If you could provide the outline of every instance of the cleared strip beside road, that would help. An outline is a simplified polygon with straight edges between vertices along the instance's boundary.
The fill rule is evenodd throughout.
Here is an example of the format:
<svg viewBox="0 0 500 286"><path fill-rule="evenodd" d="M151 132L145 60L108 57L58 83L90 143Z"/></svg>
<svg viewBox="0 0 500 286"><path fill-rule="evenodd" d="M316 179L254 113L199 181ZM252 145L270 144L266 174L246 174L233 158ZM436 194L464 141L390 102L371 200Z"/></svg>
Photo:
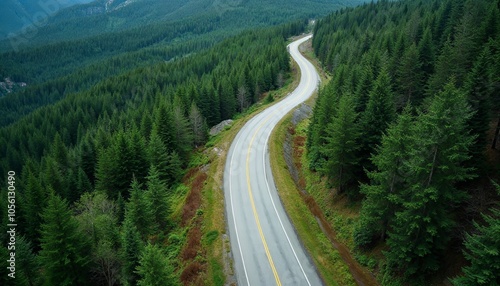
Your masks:
<svg viewBox="0 0 500 286"><path fill-rule="evenodd" d="M263 111L254 117L240 130L232 144L227 157L224 176L224 189L227 220L238 285L323 285L320 278L302 246L285 212L277 193L269 163L268 140L272 130L285 114L310 97L316 89L320 77L313 65L299 53L298 46L313 36L308 36L293 42L289 46L289 52L300 68L301 74L300 82L297 88L283 100Z"/></svg>

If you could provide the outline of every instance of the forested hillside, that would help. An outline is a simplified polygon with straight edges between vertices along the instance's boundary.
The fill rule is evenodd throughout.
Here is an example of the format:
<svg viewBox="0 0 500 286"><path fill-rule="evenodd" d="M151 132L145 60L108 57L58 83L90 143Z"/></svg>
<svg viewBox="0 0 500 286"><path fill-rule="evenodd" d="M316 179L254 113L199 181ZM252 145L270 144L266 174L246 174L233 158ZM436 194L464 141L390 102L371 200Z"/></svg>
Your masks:
<svg viewBox="0 0 500 286"><path fill-rule="evenodd" d="M497 141L500 123L500 0L410 0L404 1L381 1L339 11L319 21L314 30L313 48L316 55L333 78L320 92L309 127L307 143L309 167L324 176L336 197L347 197L350 204L362 206L352 236L357 253L369 255L378 261L372 265L382 285L416 284L427 285L450 274L454 285L500 285L499 189L494 184L500 180L500 145Z"/></svg>
<svg viewBox="0 0 500 286"><path fill-rule="evenodd" d="M67 94L87 89L104 78L122 73L135 68L173 60L209 48L215 44L246 29L270 25L274 25L301 18L321 16L345 4L353 5L364 1L332 1L320 0L300 1L300 6L292 1L274 1L270 3L260 0L242 1L212 1L202 0L180 1L135 1L125 8L107 13L86 17L73 17L67 15L73 13L71 9L80 9L80 6L60 11L51 20L55 21L61 17L67 17L71 23L59 22L38 28L33 37L20 36L19 40L2 42L9 51L0 54L0 82L7 78L15 82L23 82L28 85L17 92L8 94L0 88L0 112L4 115L0 119L0 127L9 124L39 107L56 102ZM125 28L116 30L107 28L107 22L119 17ZM150 20L144 23L140 20L142 16ZM98 1L87 5L97 5ZM149 13L157 13L154 18Z"/></svg>
<svg viewBox="0 0 500 286"><path fill-rule="evenodd" d="M207 127L243 111L259 99L262 93L280 87L290 70L285 38L302 32L307 22L300 21L275 28L252 31L228 39L208 50L168 63L161 63L136 69L121 75L107 78L85 91L70 94L56 103L40 108L12 124L0 129L1 174L14 170L17 190L16 203L18 264L16 278L23 285L153 285L151 281L160 281L161 285L177 285L183 269L176 260L185 238L178 236L178 221L170 221L172 197L178 196L185 188L179 184L194 148L205 143L207 138ZM7 216L2 215L1 240L2 257L7 254ZM2 266L2 285L8 285L7 268L3 259ZM7 202L7 188L2 188L1 198ZM6 203L1 205L1 213L7 213Z"/></svg>

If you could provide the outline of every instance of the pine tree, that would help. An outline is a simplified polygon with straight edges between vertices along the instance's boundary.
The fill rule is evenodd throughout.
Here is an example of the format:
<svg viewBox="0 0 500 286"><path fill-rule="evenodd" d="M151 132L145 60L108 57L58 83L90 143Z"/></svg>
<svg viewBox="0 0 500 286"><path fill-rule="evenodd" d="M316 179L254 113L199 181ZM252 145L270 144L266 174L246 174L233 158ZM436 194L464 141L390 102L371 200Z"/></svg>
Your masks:
<svg viewBox="0 0 500 286"><path fill-rule="evenodd" d="M173 275L174 270L167 257L160 248L152 244L148 244L145 248L141 255L139 265L136 272L139 274L140 278L137 285L142 286L164 286L177 285L177 284Z"/></svg>
<svg viewBox="0 0 500 286"><path fill-rule="evenodd" d="M16 265L17 266L16 273L16 279L17 285L24 285L28 286L39 285L39 277L37 273L39 269L39 265L36 259L36 255L34 254L32 244L23 236L17 237L16 246L16 258L17 256Z"/></svg>
<svg viewBox="0 0 500 286"><path fill-rule="evenodd" d="M497 208L490 209L492 215L482 215L485 224L481 225L474 221L476 230L474 234L467 234L464 244L466 249L464 252L466 259L470 261L470 265L463 268L464 275L453 280L453 284L458 286L477 285L500 285L500 211L497 203ZM497 185L498 192L500 192L500 186Z"/></svg>
<svg viewBox="0 0 500 286"><path fill-rule="evenodd" d="M397 122L389 127L386 134L382 136L381 145L377 150L377 154L372 157L372 161L377 170L367 173L371 184L361 185L361 193L366 195L360 214L360 222L356 227L354 233L354 242L359 247L367 247L377 235L383 240L387 232L389 223L394 220L395 212L402 207L395 203L400 201L399 197L406 187L406 176L405 163L408 159L408 154L409 150L412 146L411 132L414 118L411 115L411 110L408 106L398 118Z"/></svg>
<svg viewBox="0 0 500 286"><path fill-rule="evenodd" d="M400 109L410 103L414 106L419 106L422 100L422 96L423 92L422 88L423 84L423 78L421 70L421 65L419 58L418 50L415 44L413 44L408 47L400 61L397 71L397 76L396 80L401 96L397 103L398 108Z"/></svg>
<svg viewBox="0 0 500 286"><path fill-rule="evenodd" d="M492 104L491 99L493 90L489 67L491 62L491 56L489 48L485 47L468 76L464 89L468 97L468 102L470 105L473 112L474 112L468 123L471 133L477 137L474 143L470 150L472 156L468 163L468 165L484 172L485 152L487 145L487 133L489 129L489 125L491 120L491 108Z"/></svg>
<svg viewBox="0 0 500 286"><path fill-rule="evenodd" d="M167 186L172 186L174 185L181 180L182 176L183 169L182 168L182 162L180 157L177 153L177 152L174 151L168 155L168 178L166 181Z"/></svg>
<svg viewBox="0 0 500 286"><path fill-rule="evenodd" d="M174 136L173 122L173 118L172 114L165 105L161 105L157 110L155 117L155 121L153 125L153 130L162 140L164 144L167 148L169 152L176 149L178 147L174 145L175 140Z"/></svg>
<svg viewBox="0 0 500 286"><path fill-rule="evenodd" d="M148 188L145 194L146 198L150 205L152 217L148 218L154 221L159 227L159 231L165 231L169 224L170 206L168 199L168 195L166 186L164 184L160 179L158 170L152 165L149 171L147 184Z"/></svg>
<svg viewBox="0 0 500 286"><path fill-rule="evenodd" d="M359 158L357 157L358 141L360 134L356 123L357 113L354 111L355 107L353 97L348 95L343 95L340 100L337 112L331 123L327 127L326 147L323 151L327 158L323 172L328 176L334 187L338 188L339 193L346 193L351 196L356 195L355 188L356 180L355 173L359 167L358 164Z"/></svg>
<svg viewBox="0 0 500 286"><path fill-rule="evenodd" d="M472 177L471 170L462 166L463 162L469 158L468 149L473 141L473 137L468 134L466 122L471 115L467 100L463 93L459 92L452 82L445 86L444 91L436 95L430 104L427 113L420 115L415 125L414 142L409 152L409 158L407 163L408 173L406 177L408 187L397 199L402 200L397 202L403 208L396 212L387 243L390 249L386 254L387 261L389 266L403 271L407 278L417 275L421 277L437 270L439 266L439 251L443 250L449 241L451 228L454 224L452 213L456 205L464 200L466 194L455 187L456 183Z"/></svg>
<svg viewBox="0 0 500 286"><path fill-rule="evenodd" d="M435 51L432 37L432 33L430 28L426 28L423 35L423 38L419 41L418 46L419 63L421 64L422 78L422 82L426 82L433 73L434 71Z"/></svg>
<svg viewBox="0 0 500 286"><path fill-rule="evenodd" d="M318 99L314 108L312 120L309 128L307 145L309 150L308 153L309 167L313 170L319 170L324 167L325 159L322 153L322 146L327 144L326 140L327 134L325 126L328 126L336 113L336 108L338 105L340 98L338 94L334 94L330 83L325 88L318 91Z"/></svg>
<svg viewBox="0 0 500 286"><path fill-rule="evenodd" d="M390 123L394 120L396 116L394 102L394 96L391 89L391 83L388 71L384 68L382 68L375 82L372 90L370 93L370 97L365 110L361 117L360 121L361 131L363 135L361 138L360 158L365 158L361 163L364 168L370 171L374 169L369 159L374 152L376 147L380 143L382 134Z"/></svg>
<svg viewBox="0 0 500 286"><path fill-rule="evenodd" d="M139 182L143 183L147 175L148 167L148 158L146 150L146 145L145 141L140 132L137 128L133 128L128 135L128 143L131 156L130 160L131 168L131 174L137 178Z"/></svg>
<svg viewBox="0 0 500 286"><path fill-rule="evenodd" d="M154 132L152 132L149 141L148 147L147 149L149 165L155 166L159 173L160 179L168 183L170 179L169 166L169 155L166 147L159 136Z"/></svg>
<svg viewBox="0 0 500 286"><path fill-rule="evenodd" d="M46 284L51 285L89 285L88 273L90 260L89 254L90 244L85 236L79 231L77 222L70 212L67 202L56 195L52 194L49 199L48 205L43 212L43 223L41 227L41 250L39 254L39 261L43 268L42 273Z"/></svg>
<svg viewBox="0 0 500 286"><path fill-rule="evenodd" d="M372 71L370 65L364 65L362 76L356 88L356 94L355 92L356 100L356 112L360 113L364 111L366 107L367 103L369 99L369 94L372 89L372 85L374 80Z"/></svg>
<svg viewBox="0 0 500 286"><path fill-rule="evenodd" d="M141 189L140 184L134 177L131 184L130 199L126 205L125 214L125 220L128 220L133 223L141 235L142 239L146 239L153 233L157 230L157 226L156 222L152 219L153 215L151 207L151 202L146 199L145 191Z"/></svg>
<svg viewBox="0 0 500 286"><path fill-rule="evenodd" d="M143 245L140 238L140 234L135 225L130 218L124 220L122 234L122 253L121 253L123 261L122 273L123 281L123 285L136 285L139 278L139 275L134 271L139 264L139 256L143 248Z"/></svg>
<svg viewBox="0 0 500 286"><path fill-rule="evenodd" d="M22 204L22 213L24 217L25 231L26 238L34 243L38 249L39 241L39 228L42 222L41 211L46 207L47 201L47 194L42 187L38 179L34 176L31 170L28 175L27 183L26 188L24 194L21 194Z"/></svg>

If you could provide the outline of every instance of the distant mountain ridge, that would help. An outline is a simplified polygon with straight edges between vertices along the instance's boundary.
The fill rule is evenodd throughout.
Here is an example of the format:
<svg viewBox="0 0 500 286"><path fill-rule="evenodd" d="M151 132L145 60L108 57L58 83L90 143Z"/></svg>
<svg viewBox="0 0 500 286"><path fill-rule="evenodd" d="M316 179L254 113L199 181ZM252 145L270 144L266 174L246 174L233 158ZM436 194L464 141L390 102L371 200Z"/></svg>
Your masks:
<svg viewBox="0 0 500 286"><path fill-rule="evenodd" d="M95 0L13 0L3 0L2 7L0 11L0 39L6 38L11 33L17 32L23 28L33 24L40 25L47 21L49 17L56 13L60 10L66 8L79 4L86 4Z"/></svg>

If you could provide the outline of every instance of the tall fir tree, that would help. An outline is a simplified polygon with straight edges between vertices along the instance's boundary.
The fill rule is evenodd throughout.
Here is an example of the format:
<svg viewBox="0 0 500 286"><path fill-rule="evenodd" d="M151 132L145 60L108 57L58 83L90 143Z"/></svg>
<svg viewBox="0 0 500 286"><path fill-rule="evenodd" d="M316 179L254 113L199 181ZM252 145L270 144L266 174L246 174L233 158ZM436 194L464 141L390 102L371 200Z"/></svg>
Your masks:
<svg viewBox="0 0 500 286"><path fill-rule="evenodd" d="M168 200L168 196L167 189L163 181L159 177L159 173L155 166L151 165L147 179L147 190L145 196L148 201L150 205L152 217L148 218L153 221L159 226L159 230L162 232L166 231L169 225L170 205Z"/></svg>
<svg viewBox="0 0 500 286"><path fill-rule="evenodd" d="M480 285L500 285L500 231L500 205L497 203L496 207L490 209L491 215L482 215L485 224L473 223L476 229L474 234L467 234L464 243L465 247L464 256L471 264L462 268L464 275L453 280L453 284L457 286ZM496 185L498 193L500 193L500 186Z"/></svg>
<svg viewBox="0 0 500 286"><path fill-rule="evenodd" d="M395 119L396 115L394 101L394 95L392 91L392 86L390 76L386 68L383 66L374 84L365 110L360 119L361 132L362 132L360 151L359 158L365 158L361 161L362 167L370 171L373 170L373 166L369 159L374 152L377 145L380 144L381 138L383 133L389 124Z"/></svg>
<svg viewBox="0 0 500 286"><path fill-rule="evenodd" d="M455 187L456 183L463 181L472 177L470 169L462 165L469 157L468 150L472 144L474 138L468 134L467 121L471 115L466 96L455 87L453 83L448 83L442 92L435 95L430 104L427 112L419 116L414 126L415 130L413 143L409 153L409 158L407 163L408 172L406 176L407 186L395 202L403 208L396 212L394 221L390 225L391 230L387 242L389 250L386 254L388 265L403 272L405 277L409 278L417 275L421 277L434 272L440 267L440 253L446 246L450 239L450 232L454 224L453 211L457 205L466 198L465 192Z"/></svg>
<svg viewBox="0 0 500 286"><path fill-rule="evenodd" d="M158 246L148 244L145 248L141 255L138 268L136 272L140 276L140 280L138 281L137 285L142 286L173 286L178 284L173 274L174 270L167 257Z"/></svg>
<svg viewBox="0 0 500 286"><path fill-rule="evenodd" d="M130 218L124 220L122 228L122 243L121 254L123 262L122 270L122 274L123 284L132 286L137 284L139 277L135 270L139 264L139 256L143 249L143 245L140 234L138 230L133 222Z"/></svg>
<svg viewBox="0 0 500 286"><path fill-rule="evenodd" d="M147 200L145 193L141 185L134 177L131 184L130 194L130 198L126 205L125 214L125 220L131 221L140 233L142 238L146 239L152 234L158 230L156 222L152 219L153 215L151 207L151 202Z"/></svg>
<svg viewBox="0 0 500 286"><path fill-rule="evenodd" d="M43 279L46 285L88 285L90 282L89 276L90 258L89 254L90 244L86 236L82 235L78 227L78 223L72 215L67 203L57 195L53 194L49 198L47 207L43 210L43 223L41 227L41 250L39 254L39 261L42 266Z"/></svg>
<svg viewBox="0 0 500 286"><path fill-rule="evenodd" d="M327 135L326 140L327 144L324 148L323 152L327 158L323 171L328 177L334 186L338 189L339 193L344 193L353 196L357 196L357 182L356 174L359 168L358 162L357 151L359 147L358 141L360 137L360 133L356 123L357 115L355 111L355 105L353 97L349 95L345 95L340 98L338 109L330 124L326 128Z"/></svg>
<svg viewBox="0 0 500 286"><path fill-rule="evenodd" d="M396 203L400 201L399 197L406 188L406 163L409 150L412 146L412 136L411 132L414 119L411 114L411 109L407 106L396 122L389 127L386 134L382 136L381 144L376 153L372 158L372 162L377 169L367 174L371 182L361 186L361 192L366 196L363 202L360 214L360 220L354 231L354 242L359 247L366 247L371 244L374 239L378 237L384 241L389 224L395 219L395 213L402 207Z"/></svg>

